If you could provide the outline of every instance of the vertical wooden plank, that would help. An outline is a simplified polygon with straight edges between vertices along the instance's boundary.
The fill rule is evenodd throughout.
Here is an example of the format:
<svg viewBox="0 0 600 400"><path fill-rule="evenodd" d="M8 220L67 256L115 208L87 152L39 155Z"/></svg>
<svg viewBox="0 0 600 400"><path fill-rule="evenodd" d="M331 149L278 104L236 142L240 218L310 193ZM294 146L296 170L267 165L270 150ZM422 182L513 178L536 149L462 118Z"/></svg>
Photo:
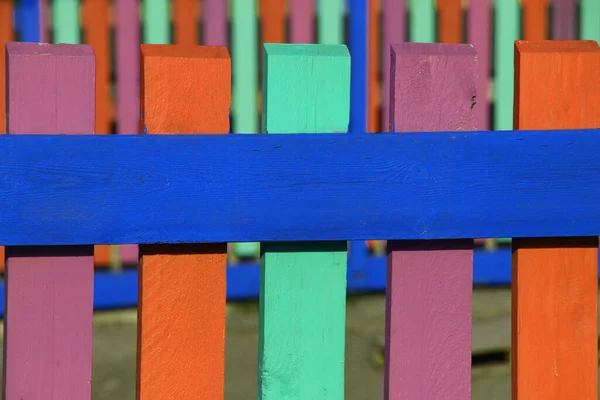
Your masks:
<svg viewBox="0 0 600 400"><path fill-rule="evenodd" d="M34 0L39 1L40 15L40 33L39 42L45 43L49 42L49 26L51 18L49 9L48 0Z"/></svg>
<svg viewBox="0 0 600 400"><path fill-rule="evenodd" d="M487 130L491 129L490 116L490 104L491 100L490 81L491 67L491 0L469 0L468 28L468 43L473 44L478 57L478 64L477 101L477 105L474 109L478 130Z"/></svg>
<svg viewBox="0 0 600 400"><path fill-rule="evenodd" d="M289 0L290 15L290 42L298 44L306 44L314 42L314 17L315 7L314 0Z"/></svg>
<svg viewBox="0 0 600 400"><path fill-rule="evenodd" d="M494 37L494 71L495 71L493 92L494 98L494 117L493 126L495 130L512 130L514 89L514 54L513 47L514 41L519 38L520 26L520 12L518 0L505 0L503 1L494 1L495 13L494 12L495 19L494 24L495 28Z"/></svg>
<svg viewBox="0 0 600 400"><path fill-rule="evenodd" d="M21 0L15 3L15 24L19 32L19 42L38 42L42 41L40 38L40 25L41 27L40 10L41 0ZM11 1L3 1L2 4L9 4Z"/></svg>
<svg viewBox="0 0 600 400"><path fill-rule="evenodd" d="M227 1L219 0L203 0L203 43L206 45L210 45L227 46L228 42L228 14Z"/></svg>
<svg viewBox="0 0 600 400"><path fill-rule="evenodd" d="M13 6L12 1L2 1L0 4L0 43L3 49L7 42L13 41ZM6 67L5 51L0 51L0 110L6 110L6 82L5 65ZM6 133L6 112L0 112L0 134ZM5 253L5 248L0 246L0 273L3 273L5 269L4 257Z"/></svg>
<svg viewBox="0 0 600 400"><path fill-rule="evenodd" d="M175 44L186 45L196 45L198 41L198 32L199 4L198 0L173 0L173 7L174 39Z"/></svg>
<svg viewBox="0 0 600 400"><path fill-rule="evenodd" d="M385 400L413 399L470 399L471 383L472 275L473 263L473 240L438 240L434 241L388 241L386 307ZM392 61L392 86L390 130L396 132L441 131L476 131L473 100L476 96L477 74L477 56L472 46L464 44L439 44L405 43L393 46Z"/></svg>
<svg viewBox="0 0 600 400"><path fill-rule="evenodd" d="M169 0L142 0L143 35L143 41L147 44L167 44L171 43L170 26L170 7Z"/></svg>
<svg viewBox="0 0 600 400"><path fill-rule="evenodd" d="M232 64L234 80L233 85L232 111L233 133L258 133L258 127L258 50L256 0L230 0L231 12L232 36Z"/></svg>
<svg viewBox="0 0 600 400"><path fill-rule="evenodd" d="M140 246L138 320L137 399L224 399L224 377L226 297L226 266L227 244L212 244L150 245ZM141 123L148 134L228 133L231 90L231 71L230 58L225 46L213 46L143 45L141 49Z"/></svg>
<svg viewBox="0 0 600 400"><path fill-rule="evenodd" d="M523 39L530 41L539 41L547 39L548 25L548 12L549 0L521 0L523 11Z"/></svg>
<svg viewBox="0 0 600 400"><path fill-rule="evenodd" d="M443 43L462 43L462 0L436 0L438 14L437 33L437 41Z"/></svg>
<svg viewBox="0 0 600 400"><path fill-rule="evenodd" d="M556 40L571 40L575 39L576 2L576 0L553 0L552 4L553 8L552 16L551 39Z"/></svg>
<svg viewBox="0 0 600 400"><path fill-rule="evenodd" d="M584 40L594 40L600 44L600 22L600 2L597 0L580 0L580 7L581 11L580 18L580 38Z"/></svg>
<svg viewBox="0 0 600 400"><path fill-rule="evenodd" d="M285 17L285 0L260 0L259 6L261 23L261 47L263 43L284 43L286 40Z"/></svg>
<svg viewBox="0 0 600 400"><path fill-rule="evenodd" d="M116 93L117 133L124 134L140 133L139 128L139 75L140 71L139 50L140 37L139 26L138 0L116 0L115 9L115 19L116 75L117 87Z"/></svg>
<svg viewBox="0 0 600 400"><path fill-rule="evenodd" d="M368 35L369 40L368 45L369 50L368 53L369 60L368 69L368 93L367 106L368 110L367 121L367 130L370 132L380 132L380 92L379 77L380 67L379 63L380 59L380 34L379 13L380 9L379 5L381 0L369 0Z"/></svg>
<svg viewBox="0 0 600 400"><path fill-rule="evenodd" d="M352 55L351 60L351 88L350 123L349 128L350 132L357 132L364 133L367 129L367 105L369 89L368 82L368 0L349 0L350 20L350 39L349 47Z"/></svg>
<svg viewBox="0 0 600 400"><path fill-rule="evenodd" d="M344 364L347 242L291 243L261 243L261 259L259 333L259 399L280 399L284 398L342 400L344 396ZM265 44L263 54L265 65L263 80L263 131L269 133L296 133L347 132L350 101L350 58L345 45L283 45Z"/></svg>
<svg viewBox="0 0 600 400"><path fill-rule="evenodd" d="M63 246L59 247L6 247L4 350L3 363L3 399L10 400L41 398L72 399L91 399L93 304L93 246ZM8 43L7 48L7 70L9 75L7 92L8 134L92 134L94 129L94 85L95 63L92 48L84 45L43 45L35 43Z"/></svg>
<svg viewBox="0 0 600 400"><path fill-rule="evenodd" d="M52 16L53 42L60 44L79 44L81 40L80 35L80 25L79 0L53 0L52 5Z"/></svg>
<svg viewBox="0 0 600 400"><path fill-rule="evenodd" d="M512 303L512 377L513 399L592 399L598 397L598 237L585 238L526 238L513 240ZM600 49L594 41L552 41L532 42L518 41L515 46L515 113L514 128L523 130L597 128L600 114Z"/></svg>
<svg viewBox="0 0 600 400"><path fill-rule="evenodd" d="M406 0L383 0L382 24L383 28L382 37L382 73L383 79L381 88L382 94L382 121L380 129L383 131L387 131L389 124L389 117L390 113L389 109L390 99L390 76L391 44L399 43L405 41L406 11Z"/></svg>
<svg viewBox="0 0 600 400"><path fill-rule="evenodd" d="M139 95L140 91L139 80L140 67L139 54L140 33L139 0L115 0L115 49L116 57L115 61L116 75L116 129L118 134L131 134L140 133L139 128ZM133 265L138 264L138 245L119 245L118 250L118 260L124 264Z"/></svg>
<svg viewBox="0 0 600 400"><path fill-rule="evenodd" d="M344 0L317 0L318 14L318 43L323 44L340 44L344 43L344 15L345 13Z"/></svg>
<svg viewBox="0 0 600 400"><path fill-rule="evenodd" d="M409 15L410 23L409 40L412 42L430 43L435 42L435 15L434 0L409 0Z"/></svg>

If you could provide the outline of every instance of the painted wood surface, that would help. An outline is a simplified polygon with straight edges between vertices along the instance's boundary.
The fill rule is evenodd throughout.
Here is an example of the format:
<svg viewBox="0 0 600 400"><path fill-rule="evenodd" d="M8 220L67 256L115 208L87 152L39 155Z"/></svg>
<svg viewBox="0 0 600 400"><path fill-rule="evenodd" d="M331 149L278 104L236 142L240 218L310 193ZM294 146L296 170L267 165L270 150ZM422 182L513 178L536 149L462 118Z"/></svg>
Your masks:
<svg viewBox="0 0 600 400"><path fill-rule="evenodd" d="M203 45L209 45L228 46L228 2L220 0L204 0L202 12L203 18Z"/></svg>
<svg viewBox="0 0 600 400"><path fill-rule="evenodd" d="M0 45L4 48L7 43L13 41L13 16L14 10L12 1L2 1L0 4ZM2 112L0 112L0 134L6 133L6 113L3 111L6 110L6 97L5 95L6 91L5 68L6 64L5 51L0 51L0 72L1 76L0 83L0 105Z"/></svg>
<svg viewBox="0 0 600 400"><path fill-rule="evenodd" d="M44 1L40 0L21 0L14 3L14 17L15 27L19 34L19 41L24 42L47 42L46 38L42 38L40 34L42 22L41 17L41 11ZM12 3L9 1L2 1L3 4ZM8 23L7 27L11 27Z"/></svg>
<svg viewBox="0 0 600 400"><path fill-rule="evenodd" d="M141 0L141 12L143 23L143 43L150 44L167 44L171 43L170 25L171 11L169 0Z"/></svg>
<svg viewBox="0 0 600 400"><path fill-rule="evenodd" d="M150 135L98 135L94 137L17 137L0 134L0 175L5 177L0 198L0 242L6 245L172 243L319 240L413 239L578 236L598 235L600 223L600 190L599 129L518 132L436 133L321 135L180 135L157 137ZM72 187L63 185L65 175L77 186L80 200L72 203ZM560 159L561 169L547 170ZM278 215L277 219L265 219L265 215ZM63 215L77 216L68 221ZM139 215L140 207L147 211Z"/></svg>
<svg viewBox="0 0 600 400"><path fill-rule="evenodd" d="M226 314L226 267L227 243L211 244L184 244L140 246L138 326L137 400L162 398L185 399L224 399L225 324ZM142 90L141 95L141 122L147 134L181 133L186 134L227 133L229 129L228 113L231 102L231 64L227 48L220 46L143 45L141 49ZM175 209L163 209L163 213L172 215Z"/></svg>
<svg viewBox="0 0 600 400"><path fill-rule="evenodd" d="M140 33L138 12L139 8L137 0L117 0L115 4L115 31L116 39L115 43L116 57L116 79L117 83L116 94L117 133L126 134L139 133L139 72L139 53Z"/></svg>
<svg viewBox="0 0 600 400"><path fill-rule="evenodd" d="M347 243L343 240L338 242L302 243L269 242L261 244L261 259L259 333L259 399L272 400L284 398L311 399L344 399L344 370ZM263 53L265 71L263 79L263 132L311 133L309 132L343 132L347 131L350 109L350 56L345 45L284 45L266 44Z"/></svg>
<svg viewBox="0 0 600 400"><path fill-rule="evenodd" d="M381 63L382 67L382 81L381 85L382 103L382 115L380 131L388 131L390 114L389 110L390 98L390 83L391 45L405 41L405 28L407 20L406 0L382 0L382 7L384 11L382 17L382 59Z"/></svg>
<svg viewBox="0 0 600 400"><path fill-rule="evenodd" d="M286 0L260 0L259 6L261 29L261 48L263 43L281 43L286 42Z"/></svg>
<svg viewBox="0 0 600 400"><path fill-rule="evenodd" d="M409 23L409 40L412 42L422 42L426 43L435 42L435 13L434 0L408 0L410 25Z"/></svg>
<svg viewBox="0 0 600 400"><path fill-rule="evenodd" d="M80 31L80 25L79 0L53 0L52 5L52 17L53 39L53 43L64 44L77 44L81 42Z"/></svg>
<svg viewBox="0 0 600 400"><path fill-rule="evenodd" d="M231 50L236 56L232 58L233 75L235 79L233 83L232 104L232 132L239 133L257 133L259 126L258 99L258 42L257 9L256 0L230 0L230 7L231 29L232 35Z"/></svg>
<svg viewBox="0 0 600 400"><path fill-rule="evenodd" d="M93 246L73 247L6 247L5 308L3 370L3 399L10 400L33 398L64 399L68 398L91 399L93 304ZM42 45L35 43L10 43L6 46L8 79L7 97L8 133L15 135L36 133L92 134L94 129L94 85L95 63L92 47L84 45ZM63 214L68 220L73 214ZM73 196L66 202L73 203Z"/></svg>
<svg viewBox="0 0 600 400"><path fill-rule="evenodd" d="M462 0L436 0L437 12L437 42L444 43L461 43L462 41L463 28L462 13Z"/></svg>
<svg viewBox="0 0 600 400"><path fill-rule="evenodd" d="M380 74L380 47L381 38L380 32L381 28L380 23L380 6L381 0L368 0L368 47L368 84L367 88L368 92L367 105L368 109L367 116L367 124L365 129L370 132L380 132L380 101L381 97L380 92L379 78Z"/></svg>
<svg viewBox="0 0 600 400"><path fill-rule="evenodd" d="M506 0L504 1L494 1L494 72L495 70L493 91L494 99L494 114L493 129L498 130L512 130L513 112L514 88L514 41L519 39L520 34L520 13L518 0Z"/></svg>
<svg viewBox="0 0 600 400"><path fill-rule="evenodd" d="M575 22L577 18L577 7L576 0L552 0L552 16L551 39L556 40L572 40L576 38L575 26Z"/></svg>
<svg viewBox="0 0 600 400"><path fill-rule="evenodd" d="M523 39L530 41L539 41L547 39L549 31L548 24L548 8L550 4L550 0L522 0L523 18Z"/></svg>
<svg viewBox="0 0 600 400"><path fill-rule="evenodd" d="M565 238L558 234L559 238L543 239L521 239L513 241L512 310L512 383L514 399L546 398L551 399L578 398L596 398L598 394L598 285L598 234L593 237ZM552 41L532 42L518 41L515 46L515 129L559 129L597 127L600 119L600 47L594 41ZM555 180L548 179L553 185Z"/></svg>
<svg viewBox="0 0 600 400"><path fill-rule="evenodd" d="M315 39L314 36L315 4L313 0L289 0L290 20L289 19L290 43L303 44L313 43Z"/></svg>
<svg viewBox="0 0 600 400"><path fill-rule="evenodd" d="M492 18L491 0L470 0L469 5L468 23L467 42L473 45L478 57L477 104L473 111L476 117L477 126L479 130L487 130L492 129L490 118L490 104L492 100L490 86L492 42L491 16Z"/></svg>
<svg viewBox="0 0 600 400"><path fill-rule="evenodd" d="M174 0L172 4L173 15L174 35L173 41L177 44L184 45L197 45L199 40L198 26L198 22L200 15L200 3L196 0Z"/></svg>
<svg viewBox="0 0 600 400"><path fill-rule="evenodd" d="M598 22L600 19L600 3L596 0L580 0L580 39L587 40L594 40L600 43L600 25Z"/></svg>
<svg viewBox="0 0 600 400"><path fill-rule="evenodd" d="M369 32L368 26L369 20L369 10L368 5L369 0L349 0L350 17L349 48L352 54L351 63L350 108L349 132L365 132L367 129L368 118L369 88L368 82L369 64L369 48L368 44Z"/></svg>
<svg viewBox="0 0 600 400"><path fill-rule="evenodd" d="M414 242L388 242L387 253L385 395L385 400L455 398L470 399L472 304L473 239L456 241L443 240ZM390 108L392 132L412 132L453 130L461 132L476 130L476 119L473 110L476 103L478 66L476 53L472 45L404 43L393 46L391 65L393 83Z"/></svg>
<svg viewBox="0 0 600 400"><path fill-rule="evenodd" d="M319 44L340 44L344 43L344 30L345 0L315 0L318 12L317 22L318 20L317 35L317 40Z"/></svg>

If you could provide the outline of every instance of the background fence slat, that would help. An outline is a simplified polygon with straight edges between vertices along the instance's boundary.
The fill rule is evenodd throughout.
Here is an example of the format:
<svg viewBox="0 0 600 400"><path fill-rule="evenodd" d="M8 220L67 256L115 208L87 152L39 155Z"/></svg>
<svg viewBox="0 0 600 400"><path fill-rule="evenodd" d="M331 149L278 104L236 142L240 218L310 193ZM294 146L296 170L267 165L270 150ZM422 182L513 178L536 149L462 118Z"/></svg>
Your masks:
<svg viewBox="0 0 600 400"><path fill-rule="evenodd" d="M182 45L194 45L198 44L198 23L200 6L198 0L174 0L172 4L173 14L174 36L174 43Z"/></svg>
<svg viewBox="0 0 600 400"><path fill-rule="evenodd" d="M584 238L541 238L513 240L512 305L512 383L514 399L547 398L596 398L598 394L598 237ZM540 42L521 42L515 45L515 130L527 130L597 128L600 115L600 50L597 43L592 41Z"/></svg>
<svg viewBox="0 0 600 400"><path fill-rule="evenodd" d="M319 44L341 44L345 42L344 37L344 28L345 0L317 0L318 18L318 30L317 28L318 35L317 39Z"/></svg>
<svg viewBox="0 0 600 400"><path fill-rule="evenodd" d="M551 0L522 0L523 20L523 40L538 41L547 39L548 33L548 7Z"/></svg>
<svg viewBox="0 0 600 400"><path fill-rule="evenodd" d="M594 40L600 43L600 22L600 3L596 0L580 0L580 38L584 40Z"/></svg>
<svg viewBox="0 0 600 400"><path fill-rule="evenodd" d="M261 43L282 43L286 42L286 4L285 0L260 0L259 7L261 26Z"/></svg>
<svg viewBox="0 0 600 400"><path fill-rule="evenodd" d="M52 21L53 43L79 44L81 42L80 33L80 19L79 0L52 0Z"/></svg>
<svg viewBox="0 0 600 400"><path fill-rule="evenodd" d="M518 0L493 1L495 10L494 29L494 82L493 86L494 108L494 114L493 129L498 130L512 130L513 112L514 84L514 41L519 39L520 33L520 13Z"/></svg>
<svg viewBox="0 0 600 400"><path fill-rule="evenodd" d="M389 109L390 81L391 44L399 43L405 40L406 16L406 0L383 0L382 27L383 27L382 38L382 63L381 61L383 79L381 84L382 102L382 120L380 129L385 132L389 131L389 121L390 113Z"/></svg>
<svg viewBox="0 0 600 400"><path fill-rule="evenodd" d="M468 27L467 42L473 44L478 56L477 104L474 108L478 130L487 130L491 129L490 122L490 111L491 95L490 91L491 55L492 50L491 29L491 11L490 4L491 0L469 0Z"/></svg>
<svg viewBox="0 0 600 400"><path fill-rule="evenodd" d="M84 400L91 398L93 306L93 246L6 247L6 279L3 370L3 399L18 400L28 398L46 398L50 392L56 398L75 398ZM7 47L7 68L9 74L6 112L11 116L6 130L11 134L92 134L94 129L94 89L95 61L91 47L83 45L42 45L35 43L10 43Z"/></svg>
<svg viewBox="0 0 600 400"><path fill-rule="evenodd" d="M204 0L202 12L203 18L203 44L210 45L227 46L228 44L228 1L218 0Z"/></svg>
<svg viewBox="0 0 600 400"><path fill-rule="evenodd" d="M381 43L380 32L381 28L380 23L380 4L381 0L369 0L368 21L368 57L369 61L368 66L368 92L367 105L368 109L367 120L367 126L366 130L370 132L376 132L380 131L380 101L381 97L380 92L379 78L380 72L380 41Z"/></svg>
<svg viewBox="0 0 600 400"><path fill-rule="evenodd" d="M153 245L140 246L138 329L137 399L142 400L164 398L218 400L224 397L224 379L226 296L227 243L207 244ZM231 92L231 63L226 47L206 46L142 45L142 122L148 134L228 133L229 129L228 116Z"/></svg>
<svg viewBox="0 0 600 400"><path fill-rule="evenodd" d="M553 6L552 15L551 39L556 40L572 40L576 38L575 28L576 12L577 7L576 0L553 0L552 5Z"/></svg>
<svg viewBox="0 0 600 400"><path fill-rule="evenodd" d="M290 43L302 44L314 43L314 31L315 9L315 0L289 0L289 7L290 11L289 15L290 27Z"/></svg>
<svg viewBox="0 0 600 400"><path fill-rule="evenodd" d="M461 43L462 41L463 26L462 17L462 0L436 0L437 12L437 41L443 43Z"/></svg>
<svg viewBox="0 0 600 400"><path fill-rule="evenodd" d="M167 44L171 43L171 11L169 0L141 0L143 29L143 42L147 44Z"/></svg>
<svg viewBox="0 0 600 400"><path fill-rule="evenodd" d="M342 400L344 396L344 368L347 242L296 243L268 242L261 244L261 268L259 328L259 399L301 398L310 399L328 398ZM263 131L267 133L347 132L350 106L350 56L345 45L296 45L292 46L266 44L264 48L265 70L263 80Z"/></svg>
<svg viewBox="0 0 600 400"><path fill-rule="evenodd" d="M368 46L369 28L368 30L369 17L368 0L349 0L350 22L349 48L351 53L351 81L350 92L351 96L350 113L350 123L349 128L350 132L367 132L369 94L370 94L368 82L369 64L370 55L368 50Z"/></svg>
<svg viewBox="0 0 600 400"><path fill-rule="evenodd" d="M434 0L408 0L409 10L409 40L412 42L421 42L428 43L435 42L436 35L435 24L435 13Z"/></svg>
<svg viewBox="0 0 600 400"><path fill-rule="evenodd" d="M40 38L41 19L40 18L40 9L44 1L42 0L21 0L16 2L15 7L15 24L19 34L19 42L45 42L47 41ZM4 1L1 3L10 3L10 1Z"/></svg>
<svg viewBox="0 0 600 400"><path fill-rule="evenodd" d="M258 133L258 48L257 5L255 0L230 0L231 9L230 14L232 26L232 38L230 47L236 56L232 57L233 79L232 110L233 115L232 122L232 132L239 133Z"/></svg>
<svg viewBox="0 0 600 400"><path fill-rule="evenodd" d="M469 399L471 390L472 270L473 266L473 239L457 240L446 240L411 242L388 241L386 304L386 325L385 400L451 398ZM392 57L392 122L395 132L450 131L476 131L476 122L473 107L477 84L477 56L471 45L406 43L394 46Z"/></svg>

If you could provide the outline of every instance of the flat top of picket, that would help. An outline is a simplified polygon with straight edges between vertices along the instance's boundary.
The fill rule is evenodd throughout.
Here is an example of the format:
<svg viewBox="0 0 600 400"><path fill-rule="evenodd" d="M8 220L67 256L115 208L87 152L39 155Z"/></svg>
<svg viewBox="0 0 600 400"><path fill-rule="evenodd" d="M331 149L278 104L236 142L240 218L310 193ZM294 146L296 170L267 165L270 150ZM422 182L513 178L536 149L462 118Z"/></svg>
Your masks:
<svg viewBox="0 0 600 400"><path fill-rule="evenodd" d="M593 40L557 40L537 41L533 42L520 40L516 41L516 45L520 52L551 53L555 53L559 52L563 53L582 52L596 52L600 51L600 48L597 42Z"/></svg>
<svg viewBox="0 0 600 400"><path fill-rule="evenodd" d="M476 54L473 44L456 44L434 43L401 42L403 43L391 44L392 50L395 54L422 55L462 56L472 56Z"/></svg>
<svg viewBox="0 0 600 400"><path fill-rule="evenodd" d="M290 44L268 43L264 43L264 49L268 56L314 56L341 57L349 57L350 54L346 45L330 44Z"/></svg>
<svg viewBox="0 0 600 400"><path fill-rule="evenodd" d="M141 51L145 57L159 57L182 58L215 58L226 59L230 58L227 47L223 46L184 46L165 44L143 44L141 47Z"/></svg>
<svg viewBox="0 0 600 400"><path fill-rule="evenodd" d="M81 57L87 57L94 56L93 48L89 45L73 44L52 44L28 42L10 42L6 44L6 49L10 55L24 55L47 56L58 56Z"/></svg>

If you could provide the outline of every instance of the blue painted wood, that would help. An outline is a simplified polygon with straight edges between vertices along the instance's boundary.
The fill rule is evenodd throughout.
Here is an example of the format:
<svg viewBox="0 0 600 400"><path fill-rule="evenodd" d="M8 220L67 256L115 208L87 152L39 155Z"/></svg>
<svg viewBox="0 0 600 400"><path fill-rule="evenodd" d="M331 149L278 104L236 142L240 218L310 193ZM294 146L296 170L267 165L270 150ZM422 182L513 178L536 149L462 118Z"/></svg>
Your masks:
<svg viewBox="0 0 600 400"><path fill-rule="evenodd" d="M462 133L456 132L364 135L150 135L30 136L0 135L0 243L7 245L47 245L155 243L394 239L398 240L487 237L596 236L600 235L600 158L600 129L591 130L531 131Z"/></svg>
<svg viewBox="0 0 600 400"><path fill-rule="evenodd" d="M19 42L40 42L40 30L41 26L40 11L40 0L21 0L16 2L15 7L15 26L19 34Z"/></svg>
<svg viewBox="0 0 600 400"><path fill-rule="evenodd" d="M349 133L361 133L367 131L367 75L368 55L367 51L368 35L368 0L349 0L349 16L350 20L349 29L349 49L351 56L351 95Z"/></svg>

